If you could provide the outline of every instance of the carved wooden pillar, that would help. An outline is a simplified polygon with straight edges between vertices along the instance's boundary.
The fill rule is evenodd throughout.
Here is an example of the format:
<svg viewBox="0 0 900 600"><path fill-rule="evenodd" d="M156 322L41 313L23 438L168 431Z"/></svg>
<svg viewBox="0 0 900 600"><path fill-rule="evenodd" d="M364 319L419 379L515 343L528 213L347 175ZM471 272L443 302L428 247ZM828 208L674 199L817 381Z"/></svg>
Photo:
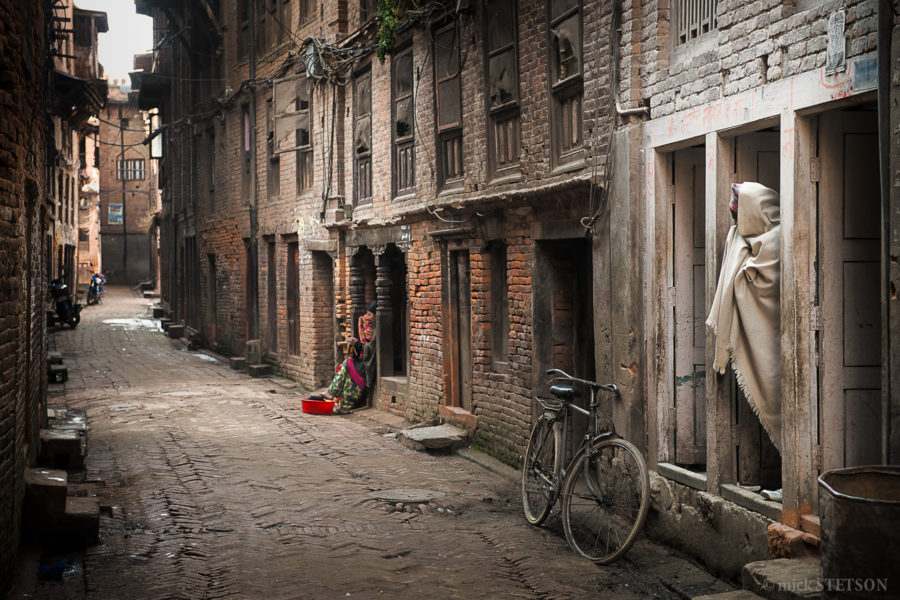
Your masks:
<svg viewBox="0 0 900 600"><path fill-rule="evenodd" d="M350 329L354 337L358 337L358 319L365 309L365 277L362 257L359 252L359 248L355 248L354 253L350 258L350 279L349 283L350 291Z"/></svg>
<svg viewBox="0 0 900 600"><path fill-rule="evenodd" d="M394 374L393 341L394 334L393 309L391 296L392 284L392 269L390 259L390 255L382 250L376 257L376 287L377 309L376 315L377 357L379 376L389 376Z"/></svg>

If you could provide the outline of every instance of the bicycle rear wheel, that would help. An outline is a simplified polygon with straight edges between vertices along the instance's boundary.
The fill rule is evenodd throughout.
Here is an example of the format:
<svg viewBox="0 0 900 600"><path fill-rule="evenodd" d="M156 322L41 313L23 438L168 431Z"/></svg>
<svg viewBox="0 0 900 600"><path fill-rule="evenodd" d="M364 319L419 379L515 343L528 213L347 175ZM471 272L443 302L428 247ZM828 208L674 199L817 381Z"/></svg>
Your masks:
<svg viewBox="0 0 900 600"><path fill-rule="evenodd" d="M613 562L625 554L634 542L643 526L649 507L649 476L643 456L634 445L624 439L609 439L593 443L587 453L582 449L572 461L572 468L567 474L562 490L562 521L567 542L576 553L599 564Z"/></svg>
<svg viewBox="0 0 900 600"><path fill-rule="evenodd" d="M532 429L525 455L522 478L522 498L524 514L530 524L539 525L547 518L556 499L556 493L554 489L556 456L555 455L555 436L551 419L543 415L535 424Z"/></svg>

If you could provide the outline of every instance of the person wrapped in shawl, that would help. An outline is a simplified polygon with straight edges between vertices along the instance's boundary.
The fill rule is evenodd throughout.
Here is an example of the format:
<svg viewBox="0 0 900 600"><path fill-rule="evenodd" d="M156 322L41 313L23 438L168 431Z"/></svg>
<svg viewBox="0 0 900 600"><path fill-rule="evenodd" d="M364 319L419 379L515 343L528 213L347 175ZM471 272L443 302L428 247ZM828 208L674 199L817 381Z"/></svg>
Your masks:
<svg viewBox="0 0 900 600"><path fill-rule="evenodd" d="M776 448L781 451L781 388L780 315L780 201L778 193L758 183L733 184L730 207L736 221L727 234L723 259L716 291L706 325L715 337L714 370L723 375L730 363L741 390Z"/></svg>
<svg viewBox="0 0 900 600"><path fill-rule="evenodd" d="M367 307L366 313L359 318L358 323L359 339L352 337L348 338L349 346L349 355L340 366L337 373L326 391L320 397L329 400L335 400L334 414L348 414L352 408L360 399L367 388L368 382L374 379L374 356L375 312L377 303L373 301Z"/></svg>

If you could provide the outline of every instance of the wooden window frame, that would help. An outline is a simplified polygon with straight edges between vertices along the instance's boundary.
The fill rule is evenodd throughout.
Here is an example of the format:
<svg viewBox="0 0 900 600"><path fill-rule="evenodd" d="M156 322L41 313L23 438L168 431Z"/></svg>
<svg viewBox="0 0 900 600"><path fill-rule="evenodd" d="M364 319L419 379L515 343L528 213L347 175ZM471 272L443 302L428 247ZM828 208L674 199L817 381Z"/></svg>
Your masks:
<svg viewBox="0 0 900 600"><path fill-rule="evenodd" d="M583 9L581 0L577 0L574 5L555 16L552 13L552 0L548 0L548 46L549 58L548 62L551 99L551 134L552 166L556 168L584 161L583 114L583 59L584 55L583 30ZM578 71L561 79L557 78L560 65L554 29L576 14L578 18L580 52L578 58ZM577 138L568 148L563 138L567 132L577 134ZM571 131L566 129L566 125L571 125Z"/></svg>
<svg viewBox="0 0 900 600"><path fill-rule="evenodd" d="M299 26L302 26L314 20L316 13L316 8L318 4L312 0L299 0L299 5L298 9L299 17Z"/></svg>
<svg viewBox="0 0 900 600"><path fill-rule="evenodd" d="M408 135L402 136L398 134L396 124L398 103L408 99L412 102L412 110L410 114L415 118L415 86L414 81L415 71L413 59L413 49L410 45L394 53L391 60L392 66L391 88L392 102L392 160L393 164L392 175L392 189L394 197L414 193L416 188L415 162L415 128L414 123L410 123L410 131ZM398 80L396 68L399 58L409 54L410 64L410 89L408 94L399 95L396 84ZM404 162L404 155L409 156L408 160Z"/></svg>
<svg viewBox="0 0 900 600"><path fill-rule="evenodd" d="M377 15L377 0L360 0L360 24L364 23L373 18Z"/></svg>
<svg viewBox="0 0 900 600"><path fill-rule="evenodd" d="M508 2L511 6L513 25L512 41L492 50L486 35L485 44L485 102L489 125L487 135L489 177L493 179L521 173L519 156L521 147L518 45L517 0L484 0L484 25L486 33L491 31L489 5L494 2ZM511 50L513 54L515 98L507 102L494 106L491 99L491 59ZM506 161L500 152L501 142L510 150Z"/></svg>
<svg viewBox="0 0 900 600"><path fill-rule="evenodd" d="M461 182L465 173L462 148L463 129L462 124L462 112L463 108L461 78L461 66L459 58L459 31L455 21L437 28L434 32L434 66L435 124L437 145L436 150L438 182L439 187L444 187L455 182ZM455 75L440 78L439 74L437 45L439 36L452 28L456 37L457 67ZM454 123L440 124L440 100L439 89L441 84L455 79L459 90L459 120ZM451 164L448 160L452 158L456 169L448 175Z"/></svg>
<svg viewBox="0 0 900 600"><path fill-rule="evenodd" d="M144 181L146 178L146 166L144 158L118 158L116 164L116 180L121 181Z"/></svg>
<svg viewBox="0 0 900 600"><path fill-rule="evenodd" d="M717 0L673 0L672 7L673 25L672 29L674 44L677 47L716 31L717 27L716 14L716 8Z"/></svg>
<svg viewBox="0 0 900 600"><path fill-rule="evenodd" d="M353 80L353 151L354 155L353 164L354 199L354 205L370 205L373 201L372 152L372 74L370 64L355 74ZM369 121L368 142L368 151L361 153L356 153L356 132L358 123L368 117ZM358 90L359 82L368 79L369 101L369 113L359 113Z"/></svg>
<svg viewBox="0 0 900 600"><path fill-rule="evenodd" d="M280 154L276 153L275 148L274 114L273 99L271 92L266 100L266 127L267 131L266 142L266 166L267 170L266 177L266 185L267 198L271 199L280 197L280 178Z"/></svg>

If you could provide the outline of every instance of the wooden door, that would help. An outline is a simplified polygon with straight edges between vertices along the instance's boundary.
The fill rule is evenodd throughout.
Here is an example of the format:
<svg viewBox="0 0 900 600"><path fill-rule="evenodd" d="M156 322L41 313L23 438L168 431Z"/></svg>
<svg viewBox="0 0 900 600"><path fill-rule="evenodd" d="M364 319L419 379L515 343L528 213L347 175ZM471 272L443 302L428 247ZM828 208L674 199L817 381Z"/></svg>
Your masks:
<svg viewBox="0 0 900 600"><path fill-rule="evenodd" d="M766 488L781 488L780 457L772 442L735 381L732 373L732 427L735 450L737 482L746 485L761 485ZM737 182L757 182L776 191L780 191L780 132L764 131L739 136L735 141L735 151L737 166ZM727 202L729 198L722 198L720 202Z"/></svg>
<svg viewBox="0 0 900 600"><path fill-rule="evenodd" d="M818 334L820 342L820 397L822 419L823 469L881 463L881 429L882 413L881 390L881 222L876 118L874 111L835 111L821 116L819 130L820 178L819 189L820 221L819 225L821 326Z"/></svg>
<svg viewBox="0 0 900 600"><path fill-rule="evenodd" d="M290 355L296 356L300 354L299 341L299 250L297 242L290 242L288 246L286 270L286 296L287 306L286 315L287 319L288 351Z"/></svg>
<svg viewBox="0 0 900 600"><path fill-rule="evenodd" d="M672 269L675 294L674 319L674 364L673 391L675 420L675 461L682 464L706 464L706 446L705 347L706 343L705 244L705 177L703 149L692 149L676 152L673 158L674 180L674 217L672 221Z"/></svg>
<svg viewBox="0 0 900 600"><path fill-rule="evenodd" d="M267 348L269 353L273 355L277 355L278 349L278 325L277 302L277 279L276 246L274 242L267 242L267 249Z"/></svg>
<svg viewBox="0 0 900 600"><path fill-rule="evenodd" d="M472 410L472 393L471 388L472 376L471 328L469 254L467 250L449 251L450 298L451 370L451 405L460 407L466 410Z"/></svg>

